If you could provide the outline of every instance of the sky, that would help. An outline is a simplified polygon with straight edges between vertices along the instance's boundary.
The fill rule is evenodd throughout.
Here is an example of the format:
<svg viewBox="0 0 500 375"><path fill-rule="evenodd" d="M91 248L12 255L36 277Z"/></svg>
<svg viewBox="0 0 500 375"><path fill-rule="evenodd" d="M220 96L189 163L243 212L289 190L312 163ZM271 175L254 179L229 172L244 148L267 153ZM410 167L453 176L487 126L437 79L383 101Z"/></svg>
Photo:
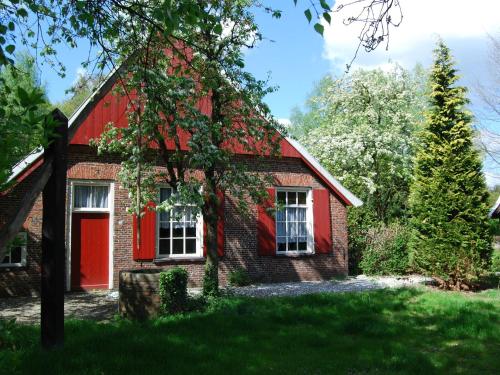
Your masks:
<svg viewBox="0 0 500 375"><path fill-rule="evenodd" d="M332 15L332 26L326 25L323 38L313 30L312 24L308 24L303 12L310 1L299 0L296 8L291 0L268 0L284 11L281 19L274 19L268 14L256 11L256 19L265 38L255 49L245 51L246 68L258 78L265 79L270 75L270 84L279 88L266 99L275 117L286 123L294 107L302 107L308 95L320 79L327 74L337 75L342 74L354 55L357 44L357 26L345 26L342 21L357 12L356 5L345 7L343 11ZM488 65L488 34L500 36L500 0L400 0L403 18L400 27L391 29L388 50L381 44L376 51L368 53L360 51L352 68L385 68L390 61L397 62L410 70L417 62L427 67L432 63L432 50L438 37L442 38L451 49L462 77L460 83L469 87L472 101L471 110L477 114L481 113L480 103L474 95L475 88L481 84L488 84L490 76ZM79 64L87 57L88 44L82 41L76 50L60 48L58 54L67 67L67 77L62 79L46 67L42 69L41 78L48 88L49 98L54 102L61 100L82 69ZM500 184L500 166L485 157L485 174L489 185ZM482 130L500 133L492 122L482 122Z"/></svg>

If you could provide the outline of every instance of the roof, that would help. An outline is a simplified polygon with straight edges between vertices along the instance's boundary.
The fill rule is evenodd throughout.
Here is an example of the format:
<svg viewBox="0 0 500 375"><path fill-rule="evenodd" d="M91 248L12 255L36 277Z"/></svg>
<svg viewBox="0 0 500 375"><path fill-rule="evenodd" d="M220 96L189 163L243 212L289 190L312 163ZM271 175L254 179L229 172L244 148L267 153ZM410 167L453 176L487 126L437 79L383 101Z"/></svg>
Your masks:
<svg viewBox="0 0 500 375"><path fill-rule="evenodd" d="M285 141L287 148L292 149L294 155L297 155L317 176L347 204L357 207L362 205L362 201L346 188L335 178L301 145L296 140L286 137ZM95 104L109 92L115 83L119 68L112 71L107 77L75 112L68 121L68 136L70 143L82 123L83 123L92 111ZM20 178L34 170L37 162L40 162L43 155L43 148L38 148L33 151L16 165L8 181L11 181L16 178ZM291 155L289 151L287 155Z"/></svg>

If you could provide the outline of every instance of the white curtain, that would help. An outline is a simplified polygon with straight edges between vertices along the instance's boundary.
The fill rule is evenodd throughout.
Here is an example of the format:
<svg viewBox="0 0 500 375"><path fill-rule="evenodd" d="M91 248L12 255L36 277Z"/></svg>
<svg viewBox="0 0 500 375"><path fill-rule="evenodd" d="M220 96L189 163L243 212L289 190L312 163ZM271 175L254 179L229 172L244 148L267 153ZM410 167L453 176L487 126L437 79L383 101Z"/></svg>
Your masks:
<svg viewBox="0 0 500 375"><path fill-rule="evenodd" d="M79 185L80 186L75 186L74 191L75 196L74 199L74 208L108 208L108 186L101 186Z"/></svg>

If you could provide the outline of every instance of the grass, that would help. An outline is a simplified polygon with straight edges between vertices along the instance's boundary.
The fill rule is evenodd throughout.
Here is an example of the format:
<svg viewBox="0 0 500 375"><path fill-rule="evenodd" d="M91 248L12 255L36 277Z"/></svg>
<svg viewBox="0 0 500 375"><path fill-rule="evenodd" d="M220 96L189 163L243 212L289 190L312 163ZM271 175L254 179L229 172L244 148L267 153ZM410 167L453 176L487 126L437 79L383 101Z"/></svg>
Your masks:
<svg viewBox="0 0 500 375"><path fill-rule="evenodd" d="M500 367L500 291L494 290L473 294L431 291L420 289L400 289L356 293L311 295L292 298L255 299L231 298L222 300L205 312L158 319L142 323L119 320L107 324L88 321L66 321L66 346L59 351L43 352L38 343L39 327L15 325L16 349L0 351L0 373L17 374L219 374L258 374L262 373L311 374L495 374Z"/></svg>

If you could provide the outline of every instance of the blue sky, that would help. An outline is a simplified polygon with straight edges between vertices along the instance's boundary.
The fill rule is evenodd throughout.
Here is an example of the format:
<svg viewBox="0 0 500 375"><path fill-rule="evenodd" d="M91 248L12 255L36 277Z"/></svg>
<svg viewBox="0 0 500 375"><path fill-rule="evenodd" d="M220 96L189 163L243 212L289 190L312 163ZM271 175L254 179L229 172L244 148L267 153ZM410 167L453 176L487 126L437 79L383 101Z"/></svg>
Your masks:
<svg viewBox="0 0 500 375"><path fill-rule="evenodd" d="M279 90L266 99L274 115L280 119L288 119L293 106L301 106L317 81L327 74L341 74L353 55L357 42L357 31L355 26L344 27L342 20L356 12L356 8L347 8L341 13L334 13L331 27L326 27L324 39L315 32L303 15L307 0L301 0L295 8L292 0L274 1L283 11L282 19L274 19L269 15L258 11L256 17L265 38L256 48L245 52L247 69L258 78L264 79L271 73L271 84L279 86ZM488 84L490 77L488 69L488 34L500 36L500 2L496 0L477 0L472 3L467 0L400 0L404 16L402 26L391 31L391 41L388 51L382 46L374 52L368 54L361 52L352 68L370 68L387 66L389 60L397 62L410 69L418 62L428 67L432 60L432 50L438 35L447 43L454 53L462 78L461 83L471 88L472 110L479 115L481 108L473 93L477 84ZM61 79L47 67L42 68L42 82L46 83L51 101L59 101L65 96L64 92L76 78L81 62L87 57L88 44L82 40L77 50L59 48L59 56L67 68L67 78ZM486 157L484 170L489 184L500 183L500 167ZM482 122L481 131L500 132L492 122Z"/></svg>

